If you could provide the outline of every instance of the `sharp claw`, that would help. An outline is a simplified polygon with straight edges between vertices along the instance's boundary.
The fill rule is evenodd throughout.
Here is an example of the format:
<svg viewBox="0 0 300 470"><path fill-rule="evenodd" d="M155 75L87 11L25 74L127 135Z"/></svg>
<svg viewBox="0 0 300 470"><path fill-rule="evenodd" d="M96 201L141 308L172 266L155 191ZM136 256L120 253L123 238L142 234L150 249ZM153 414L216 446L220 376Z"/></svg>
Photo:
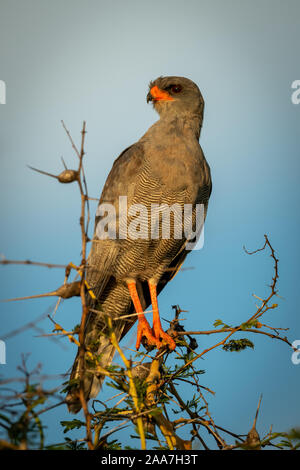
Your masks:
<svg viewBox="0 0 300 470"><path fill-rule="evenodd" d="M174 340L168 335L166 333L166 337L163 337L163 339L165 339L167 343L169 348L171 351L175 350L176 346L176 344Z"/></svg>
<svg viewBox="0 0 300 470"><path fill-rule="evenodd" d="M154 331L154 334L157 340L161 339L164 343L168 345L169 349L172 351L176 348L176 344L172 337L161 329L156 330L158 331Z"/></svg>
<svg viewBox="0 0 300 470"><path fill-rule="evenodd" d="M153 334L152 330L149 325L148 322L146 323L143 322L138 325L137 339L136 344L136 350L139 350L142 338L144 337L147 339L148 343L151 347L151 344L159 349L162 345L158 338L156 338Z"/></svg>

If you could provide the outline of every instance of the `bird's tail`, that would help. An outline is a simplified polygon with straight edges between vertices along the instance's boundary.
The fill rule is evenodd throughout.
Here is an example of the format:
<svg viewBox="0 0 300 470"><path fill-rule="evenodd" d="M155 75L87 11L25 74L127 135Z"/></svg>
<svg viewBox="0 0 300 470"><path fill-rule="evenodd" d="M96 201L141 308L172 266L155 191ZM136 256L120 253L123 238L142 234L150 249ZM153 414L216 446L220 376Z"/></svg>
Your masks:
<svg viewBox="0 0 300 470"><path fill-rule="evenodd" d="M118 252L118 248L110 243L110 241L103 240L99 241L95 239L92 245L91 251L88 258L87 281L94 297L92 299L88 292L86 299L87 307L91 307L99 312L89 311L86 321L84 337L84 361L79 360L80 348L78 351L71 372L66 400L69 411L76 414L81 408L81 403L79 395L80 366L83 361L83 371L82 371L84 395L86 400L94 397L99 393L105 375L97 373L97 364L105 368L111 364L115 352L115 348L111 344L109 337L109 331L105 320L105 316L101 311L102 295L111 276L110 270L116 259ZM121 338L124 327L124 321L114 321L114 330L118 342ZM96 360L92 358L94 354L97 356ZM93 300L96 296L97 300Z"/></svg>
<svg viewBox="0 0 300 470"><path fill-rule="evenodd" d="M108 333L109 333L108 328L102 328L101 334L99 336L99 323L96 328L91 328L89 332L86 336L85 343L88 349L85 353L84 361L83 382L83 387L85 400L87 401L91 398L95 398L99 392L105 377L105 375L97 372L97 366L101 366L103 368L107 368L112 362L115 352L115 348L111 343ZM80 364L78 351L74 362L69 382L69 389L66 400L69 412L74 413L79 412L82 406L79 396ZM121 338L124 327L125 322L121 321L117 321L114 325L114 333L118 342ZM93 333L95 329L97 330L97 339Z"/></svg>

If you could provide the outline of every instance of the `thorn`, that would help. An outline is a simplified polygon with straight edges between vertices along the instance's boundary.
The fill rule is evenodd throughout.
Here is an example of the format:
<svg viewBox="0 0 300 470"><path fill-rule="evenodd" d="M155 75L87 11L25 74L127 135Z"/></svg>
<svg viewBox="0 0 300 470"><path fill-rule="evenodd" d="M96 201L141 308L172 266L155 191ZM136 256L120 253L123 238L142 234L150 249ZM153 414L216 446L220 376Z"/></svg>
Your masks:
<svg viewBox="0 0 300 470"><path fill-rule="evenodd" d="M16 298L8 299L4 299L0 301L2 302L6 302L24 300L46 297L51 296L56 296L64 298L64 299L76 296L80 296L80 293L81 283L76 281L77 282L67 283L69 284L64 284L54 291L42 294L30 296Z"/></svg>
<svg viewBox="0 0 300 470"><path fill-rule="evenodd" d="M61 158L62 162L65 169L65 170L69 170L68 169L64 160L62 156Z"/></svg>
<svg viewBox="0 0 300 470"><path fill-rule="evenodd" d="M28 168L32 169L32 170L45 175L58 179L58 176L49 173L35 168L30 166L31 165L27 165Z"/></svg>
<svg viewBox="0 0 300 470"><path fill-rule="evenodd" d="M2 299L1 302L9 302L14 301L27 300L37 298L47 297L50 296L54 296L56 295L56 291L52 292L37 295L29 296L14 298L6 299Z"/></svg>
<svg viewBox="0 0 300 470"><path fill-rule="evenodd" d="M261 393L259 400L259 402L257 408L256 413L253 424L253 428L257 427L256 426L256 423L260 407L262 399L262 395Z"/></svg>
<svg viewBox="0 0 300 470"><path fill-rule="evenodd" d="M27 165L29 168L39 173L52 177L56 179L61 183L71 183L77 180L78 180L78 171L69 169L66 168L65 170L58 175L56 175L37 169L28 165Z"/></svg>

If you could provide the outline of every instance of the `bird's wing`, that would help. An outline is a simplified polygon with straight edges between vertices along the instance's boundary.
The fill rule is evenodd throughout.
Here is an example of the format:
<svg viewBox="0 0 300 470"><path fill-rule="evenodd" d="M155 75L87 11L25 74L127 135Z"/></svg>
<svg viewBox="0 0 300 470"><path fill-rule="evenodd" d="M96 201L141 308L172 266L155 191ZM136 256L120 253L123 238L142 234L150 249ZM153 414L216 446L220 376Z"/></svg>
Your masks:
<svg viewBox="0 0 300 470"><path fill-rule="evenodd" d="M106 203L115 206L118 223L118 210L119 196L128 195L130 185L134 185L135 180L143 161L143 150L141 144L137 143L124 150L115 161L105 183L100 199L99 205ZM120 246L118 239L99 239L96 228L103 215L96 215L95 220L95 227L91 250L88 259L88 265L86 278L90 287L97 299L100 299L103 291L106 287L114 273L114 265L119 254ZM88 304L92 303L90 296Z"/></svg>
<svg viewBox="0 0 300 470"><path fill-rule="evenodd" d="M180 270L182 265L184 262L187 255L191 250L185 245L191 240L185 240L181 247L175 256L172 260L159 282L157 289L158 293L160 293L167 283L173 279ZM212 185L210 177L209 181L199 188L198 203L204 205L204 219L206 216L208 201L212 191ZM200 233L197 233L195 238L198 240ZM202 227L201 225L200 230L201 233Z"/></svg>

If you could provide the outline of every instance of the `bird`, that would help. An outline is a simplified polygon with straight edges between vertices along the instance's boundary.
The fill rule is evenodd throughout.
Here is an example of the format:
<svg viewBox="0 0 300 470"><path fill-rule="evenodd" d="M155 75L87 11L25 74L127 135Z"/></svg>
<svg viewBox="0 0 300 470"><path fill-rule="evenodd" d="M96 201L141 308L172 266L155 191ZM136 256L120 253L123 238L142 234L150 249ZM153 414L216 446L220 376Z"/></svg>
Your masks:
<svg viewBox="0 0 300 470"><path fill-rule="evenodd" d="M190 250L191 236L185 232L179 237L175 236L176 211L170 213L170 219L174 224L169 237L163 237L163 231L166 220L160 213L158 232L154 238L121 236L123 211L119 196L126 197L127 207L142 207L149 210L141 223L150 221L150 210L154 207L165 208L176 207L183 211L186 204L191 207L191 223L194 237L197 205L203 206L205 219L212 188L211 172L199 142L204 110L204 99L197 85L190 79L178 76L161 76L149 83L146 101L152 104L159 118L138 141L123 151L115 161L103 187L98 208L112 206L115 212L117 237L99 236L99 224L104 221L103 211L96 212L94 233L86 269L86 281L93 295L86 294L88 313L85 325L85 348L97 356L100 365L105 368L111 364L115 350L108 336L107 315L112 319L113 330L119 342L138 320L136 350L145 343L151 348L168 347L171 352L176 346L174 339L163 330L159 314L157 296L180 269ZM95 371L93 366L86 357L82 384L86 401L97 396L105 376ZM76 414L81 408L78 385L70 386L66 399L69 411ZM70 376L70 383L76 384L79 374L79 349ZM152 303L153 326L151 327L144 312ZM135 218L131 215L127 221L128 226Z"/></svg>

